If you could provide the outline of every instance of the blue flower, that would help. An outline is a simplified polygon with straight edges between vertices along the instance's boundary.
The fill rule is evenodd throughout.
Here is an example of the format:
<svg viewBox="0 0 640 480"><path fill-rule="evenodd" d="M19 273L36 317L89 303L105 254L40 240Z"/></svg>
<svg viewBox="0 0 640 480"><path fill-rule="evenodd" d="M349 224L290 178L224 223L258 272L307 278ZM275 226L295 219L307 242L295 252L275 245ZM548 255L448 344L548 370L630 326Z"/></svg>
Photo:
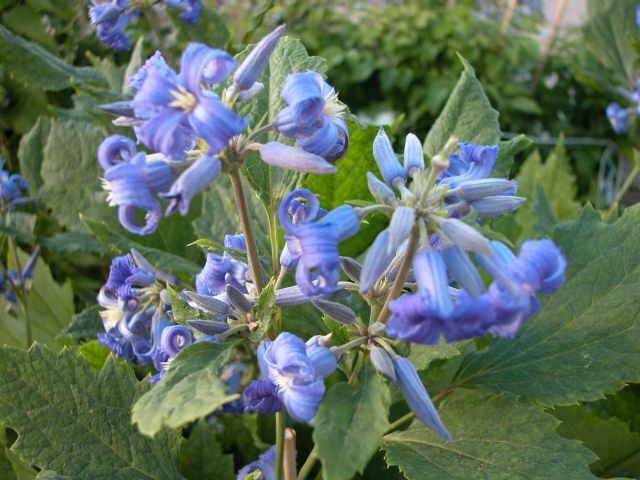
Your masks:
<svg viewBox="0 0 640 480"><path fill-rule="evenodd" d="M162 216L162 207L157 197L158 193L167 191L174 181L175 176L171 167L165 160L153 159L142 152L135 154L135 146L132 140L122 136L117 135L108 138L102 143L98 151L98 159L100 164L105 171L103 178L103 188L110 193L107 198L109 205L118 207L119 220L122 226L133 233L144 235L151 234L156 230ZM139 225L136 214L139 209L146 211L145 224Z"/></svg>
<svg viewBox="0 0 640 480"><path fill-rule="evenodd" d="M186 151L194 146L198 137L206 141L209 155L215 155L226 147L230 139L243 131L247 125L247 121L224 106L216 94L211 90L202 88L203 81L210 83L219 83L225 79L235 66L235 60L226 52L210 48L200 43L190 43L182 54L180 74L176 73L158 61L144 67L143 80L131 104L136 118L144 120L143 124L136 129L139 140L152 149L176 159L183 159Z"/></svg>
<svg viewBox="0 0 640 480"><path fill-rule="evenodd" d="M120 300L127 301L136 296L132 287L145 287L151 285L155 280L155 275L150 271L146 270L135 264L134 260L131 254L115 257L112 261L107 280L102 289L104 293Z"/></svg>
<svg viewBox="0 0 640 480"><path fill-rule="evenodd" d="M105 1L93 0L93 4L89 11L89 16L92 23L96 25L98 37L103 43L107 43L113 48L117 50L127 50L131 48L131 41L125 32L127 26L137 15L137 10L131 10L131 6L128 0L117 0Z"/></svg>
<svg viewBox="0 0 640 480"><path fill-rule="evenodd" d="M620 134L624 134L628 132L628 125L630 114L630 110L623 108L620 104L616 103L612 103L607 107L606 112L607 116L615 133Z"/></svg>
<svg viewBox="0 0 640 480"><path fill-rule="evenodd" d="M198 293L202 295L215 296L224 293L226 286L231 285L243 292L247 292L247 282L248 264L237 260L226 252L221 255L214 253L207 254L206 262L202 270L196 277L196 289Z"/></svg>
<svg viewBox="0 0 640 480"><path fill-rule="evenodd" d="M258 471L262 474L259 478L266 480L275 480L275 471L276 453L275 446L271 446L267 451L260 455L259 459L243 467L238 473L237 480L244 480L248 478L250 474Z"/></svg>
<svg viewBox="0 0 640 480"><path fill-rule="evenodd" d="M256 45L240 65L234 74L232 90L236 93L247 91L252 88L269 61L270 57L278 43L285 30L285 25L281 25L275 29L261 40Z"/></svg>
<svg viewBox="0 0 640 480"><path fill-rule="evenodd" d="M465 181L481 179L489 177L493 171L499 155L500 149L498 145L489 146L472 144L467 142L459 142L460 153L456 154L449 154L449 167L440 175L440 183L449 185L453 188L457 187L461 182Z"/></svg>
<svg viewBox="0 0 640 480"><path fill-rule="evenodd" d="M226 234L224 240L224 248L226 249L241 250L246 251L247 245L246 247L246 242L244 234Z"/></svg>
<svg viewBox="0 0 640 480"><path fill-rule="evenodd" d="M213 181L217 179L221 172L221 164L218 158L210 156L203 156L186 169L173 184L168 193L160 195L164 198L170 200L170 204L167 209L166 214L170 215L176 211L179 211L181 215L186 215L189 210L189 206L192 199L195 195L208 187Z"/></svg>
<svg viewBox="0 0 640 480"><path fill-rule="evenodd" d="M315 72L290 73L285 80L282 95L288 106L278 113L274 123L278 131L289 138L295 138L298 144L306 151L325 158L330 161L335 161L344 154L348 146L349 134L347 126L343 118L345 109L344 105L339 102L335 90L327 84L319 73Z"/></svg>
<svg viewBox="0 0 640 480"><path fill-rule="evenodd" d="M336 291L339 278L339 256L338 243L343 240L352 236L359 230L360 221L354 208L345 205L337 208L318 219L319 205L316 197L309 190L301 189L292 192L285 197L279 208L279 220L285 231L287 255L284 260L289 266L297 263L296 276L296 283L306 295L313 296L329 294ZM308 209L302 221L299 216L299 199L308 202Z"/></svg>
<svg viewBox="0 0 640 480"><path fill-rule="evenodd" d="M153 361L158 373L149 380L153 383L158 383L165 375L167 366L178 353L185 348L194 343L194 338L192 332L188 327L181 325L161 325L160 343L158 348L153 355Z"/></svg>
<svg viewBox="0 0 640 480"><path fill-rule="evenodd" d="M165 4L170 7L180 9L184 11L180 14L180 18L186 23L190 25L197 23L200 17L202 10L202 5L200 0L165 0Z"/></svg>
<svg viewBox="0 0 640 480"><path fill-rule="evenodd" d="M26 179L21 174L11 174L2 168L5 162L4 158L0 156L0 198L2 202L9 210L13 210L15 207L29 203L34 200L23 195L29 190L29 185Z"/></svg>
<svg viewBox="0 0 640 480"><path fill-rule="evenodd" d="M244 391L243 395L244 405L244 411L247 413L258 413L267 414L279 412L281 408L281 403L278 397L277 387L268 379L257 379L250 383Z"/></svg>
<svg viewBox="0 0 640 480"><path fill-rule="evenodd" d="M334 354L315 337L306 343L298 337L288 332L283 332L274 341L266 340L261 344L258 352L261 369L266 372L266 376L276 388L278 398L283 403L289 414L293 419L303 422L310 422L316 414L317 410L325 392L324 378L331 374L335 371L337 363Z"/></svg>
<svg viewBox="0 0 640 480"><path fill-rule="evenodd" d="M297 171L308 173L325 174L331 174L337 172L337 168L320 156L279 142L269 142L261 146L260 151L261 158L265 163L287 169Z"/></svg>
<svg viewBox="0 0 640 480"><path fill-rule="evenodd" d="M0 273L0 293L6 292L5 298L12 303L17 303L17 295L13 287L20 289L27 289L33 276L38 259L41 253L40 247L36 247L30 256L23 268L21 274L16 269L7 269L6 276L11 281L5 283L6 279L4 275Z"/></svg>

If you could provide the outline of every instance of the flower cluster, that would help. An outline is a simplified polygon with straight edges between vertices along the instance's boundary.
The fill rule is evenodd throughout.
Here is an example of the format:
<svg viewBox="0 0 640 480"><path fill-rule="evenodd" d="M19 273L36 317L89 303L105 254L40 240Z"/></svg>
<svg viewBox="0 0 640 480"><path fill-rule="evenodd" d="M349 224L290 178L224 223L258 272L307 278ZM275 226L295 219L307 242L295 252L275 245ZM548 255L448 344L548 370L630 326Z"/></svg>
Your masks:
<svg viewBox="0 0 640 480"><path fill-rule="evenodd" d="M100 41L107 44L116 50L130 50L132 43L126 32L126 27L140 15L140 8L144 6L144 0L92 0L92 5L89 10L89 16L92 24L94 24ZM169 7L181 10L180 17L186 24L194 24L198 22L202 9L202 5L199 0L164 0L164 4Z"/></svg>
<svg viewBox="0 0 640 480"><path fill-rule="evenodd" d="M192 198L215 180L223 172L237 171L251 151L259 150L261 158L269 164L303 172L332 173L337 169L331 163L343 154L348 142L348 131L343 118L344 108L337 100L336 92L315 72L293 73L286 78L282 94L288 104L269 125L254 125L253 134L245 134L250 120L234 112L234 106L260 93L263 87L258 79L284 32L283 25L262 39L240 65L226 52L198 43L190 43L183 53L179 73L170 68L160 52L156 52L127 82L136 93L131 100L105 105L104 110L119 116L113 123L132 127L138 141L154 153L149 154L138 151L133 140L118 135L107 138L100 147L98 160L104 170L105 188L110 192L109 203L119 208L119 221L128 230L141 235L154 233L163 215L160 199L169 202L164 214L169 215L177 211L186 216ZM297 147L277 142L257 143L257 136L270 129L296 140ZM231 82L219 97L213 89L232 76ZM137 210L145 211L146 219L144 225L137 224Z"/></svg>
<svg viewBox="0 0 640 480"><path fill-rule="evenodd" d="M636 116L640 114L640 81L638 81L635 86L634 90L630 91L622 88L618 89L618 93L627 100L628 107L624 107L616 102L611 103L606 109L606 113L613 129L618 134L624 134L628 132L630 118L635 115Z"/></svg>
<svg viewBox="0 0 640 480"><path fill-rule="evenodd" d="M15 207L29 203L34 200L25 196L25 193L29 190L29 185L26 179L21 174L11 174L3 168L6 160L0 156L0 198L3 210L13 210Z"/></svg>
<svg viewBox="0 0 640 480"><path fill-rule="evenodd" d="M7 301L15 304L18 300L16 290L26 290L28 289L34 273L38 258L40 257L41 251L39 247L36 247L25 264L21 271L14 269L8 269L5 274L0 270L0 294L4 294Z"/></svg>

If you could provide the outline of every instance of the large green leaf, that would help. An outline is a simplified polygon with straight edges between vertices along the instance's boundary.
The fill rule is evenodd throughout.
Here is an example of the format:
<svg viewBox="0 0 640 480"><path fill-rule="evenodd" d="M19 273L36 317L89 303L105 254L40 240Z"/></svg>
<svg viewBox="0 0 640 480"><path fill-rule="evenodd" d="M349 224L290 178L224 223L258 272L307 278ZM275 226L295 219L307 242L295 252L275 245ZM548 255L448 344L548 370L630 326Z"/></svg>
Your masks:
<svg viewBox="0 0 640 480"><path fill-rule="evenodd" d="M628 208L618 221L612 224L602 223L594 210L587 208L576 221L563 224L555 230L554 238L568 259L567 281L565 286L543 303L541 313L529 320L515 339L496 340L487 351L471 353L466 357L457 377L471 387L498 392L506 392L549 405L574 403L578 400L594 400L602 397L604 393L618 390L627 382L640 381L640 353L639 296L640 274L640 206Z"/></svg>
<svg viewBox="0 0 640 480"><path fill-rule="evenodd" d="M424 143L425 152L430 156L437 154L453 135L460 140L480 144L492 145L497 144L500 138L500 130L498 122L498 112L492 108L488 99L484 92L480 83L476 77L473 68L462 58L464 69L458 82L441 113L428 134Z"/></svg>
<svg viewBox="0 0 640 480"><path fill-rule="evenodd" d="M219 370L228 360L233 348L233 344L217 344L202 342L187 348L179 353L172 362L164 378L136 402L132 410L132 422L138 424L140 431L146 435L155 436L164 426L175 428L207 415L234 398L226 394L226 388L218 374Z"/></svg>
<svg viewBox="0 0 640 480"><path fill-rule="evenodd" d="M384 446L388 463L399 467L408 480L421 480L429 478L444 480L546 480L550 479L579 480L596 479L589 471L588 464L594 460L594 454L576 442L565 439L556 434L557 420L539 409L519 403L515 400L486 393L467 391L456 391L438 411L454 438L454 442L448 443L418 421L414 422L407 431L386 435Z"/></svg>
<svg viewBox="0 0 640 480"><path fill-rule="evenodd" d="M97 334L104 331L103 321L102 320L99 313L102 309L101 305L96 304L88 307L73 316L69 324L60 335L80 340L90 340L95 339Z"/></svg>
<svg viewBox="0 0 640 480"><path fill-rule="evenodd" d="M75 83L91 82L98 83L104 81L93 68L81 67L76 67L69 65L37 44L29 41L13 33L2 25L0 25L0 57L8 72L19 81L46 90L60 90L70 87Z"/></svg>
<svg viewBox="0 0 640 480"><path fill-rule="evenodd" d="M221 447L217 439L218 429L201 419L192 429L188 438L182 442L179 452L179 458L180 470L187 480L202 480L206 479L235 480L233 456L222 453Z"/></svg>
<svg viewBox="0 0 640 480"><path fill-rule="evenodd" d="M40 197L51 211L56 219L71 230L83 230L79 217L80 212L94 218L108 218L112 213L106 202L106 192L103 192L100 183L100 174L97 161L97 150L105 135L99 128L85 121L75 120L52 120L50 131L44 150L41 169L42 187L40 191Z"/></svg>
<svg viewBox="0 0 640 480"><path fill-rule="evenodd" d="M51 126L51 121L46 117L39 117L36 123L30 131L21 138L18 153L21 174L26 178L29 183L32 194L38 191L43 182L41 174L41 167L44 160L44 148L48 139Z"/></svg>
<svg viewBox="0 0 640 480"><path fill-rule="evenodd" d="M0 348L0 417L11 428L17 431L19 436L11 449L41 469L49 469L76 479L164 480L181 478L175 464L177 438L172 434L164 434L153 440L140 435L129 421L129 412L132 404L148 385L138 382L128 367L114 361L112 357L100 372L92 368L80 357L69 351L56 354L37 344L28 352L12 348Z"/></svg>
<svg viewBox="0 0 640 480"><path fill-rule="evenodd" d="M72 318L74 312L73 293L70 281L60 284L55 281L47 265L41 257L37 262L30 288L26 296L27 311L31 322L33 340L48 344L57 344L55 340L57 336ZM0 344L25 347L26 343L26 318L21 308L17 305L12 305L11 313L7 312L4 304L0 314ZM20 265L24 268L29 256L20 250L18 256ZM11 253L8 264L9 268L15 268L15 260Z"/></svg>
<svg viewBox="0 0 640 480"><path fill-rule="evenodd" d="M586 47L593 55L593 59L597 61L609 71L613 76L612 80L617 84L628 86L632 86L636 80L637 72L637 60L633 42L637 37L638 28L635 14L638 3L634 0L615 0L606 5L602 1L603 6L596 11L584 28L584 38Z"/></svg>
<svg viewBox="0 0 640 480"><path fill-rule="evenodd" d="M322 463L325 480L348 480L358 472L362 472L371 458L379 447L383 434L389 425L387 420L390 401L389 391L384 381L371 371L362 382L356 385L337 383L328 391L313 422L314 428L313 438L318 448L318 453Z"/></svg>
<svg viewBox="0 0 640 480"><path fill-rule="evenodd" d="M571 168L566 150L561 139L556 147L543 164L537 151L531 154L524 163L517 177L519 184L518 195L525 197L527 201L518 210L515 217L522 230L521 238L530 238L535 234L536 216L536 207L540 200L537 190L542 188L554 215L559 221L566 221L576 217L581 206L575 199L577 187L576 180Z"/></svg>
<svg viewBox="0 0 640 480"><path fill-rule="evenodd" d="M629 427L622 421L614 417L607 419L600 418L584 406L574 406L570 407L561 407L552 413L563 422L557 430L564 437L581 441L598 455L599 460L591 464L591 468L594 473L601 477L609 478L615 476L628 476L632 477L640 475L640 433L629 432Z"/></svg>

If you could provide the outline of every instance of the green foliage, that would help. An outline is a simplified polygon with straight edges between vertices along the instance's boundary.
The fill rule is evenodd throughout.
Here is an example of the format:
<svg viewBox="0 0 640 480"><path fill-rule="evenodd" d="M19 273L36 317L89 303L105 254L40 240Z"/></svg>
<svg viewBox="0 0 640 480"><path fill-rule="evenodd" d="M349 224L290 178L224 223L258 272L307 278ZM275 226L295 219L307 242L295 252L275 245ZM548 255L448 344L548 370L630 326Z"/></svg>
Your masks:
<svg viewBox="0 0 640 480"><path fill-rule="evenodd" d="M97 370L101 370L107 360L111 355L111 350L107 347L99 343L98 340L91 340L79 346L78 353L84 358L86 362Z"/></svg>
<svg viewBox="0 0 640 480"><path fill-rule="evenodd" d="M142 396L133 406L131 417L142 433L149 436L155 436L165 427L176 428L211 413L224 404L234 399L233 395L227 395L225 386L217 373L228 360L233 349L233 344L217 344L202 342L181 351L171 363L163 379L153 388Z"/></svg>
<svg viewBox="0 0 640 480"><path fill-rule="evenodd" d="M250 336L251 340L257 343L263 339L272 326L276 315L275 294L275 282L270 282L260 293L255 313L255 321L257 325L256 329L251 332Z"/></svg>
<svg viewBox="0 0 640 480"><path fill-rule="evenodd" d="M126 480L139 479L181 479L174 464L176 439L174 434L163 434L152 440L140 435L129 422L128 413L133 403L148 386L136 380L127 366L109 360L101 371L96 371L74 353L67 351L57 354L37 344L28 352L10 348L0 349L0 418L10 427L18 432L19 438L11 449L38 467L51 470L80 479L110 478Z"/></svg>
<svg viewBox="0 0 640 480"><path fill-rule="evenodd" d="M94 339L99 332L104 331L103 323L99 313L103 308L97 304L90 306L73 316L71 322L60 335L80 340Z"/></svg>
<svg viewBox="0 0 640 480"><path fill-rule="evenodd" d="M595 459L593 454L577 442L561 438L555 431L558 422L550 415L534 407L523 405L512 399L491 394L463 390L455 392L440 409L440 415L455 439L449 444L416 420L407 431L386 435L384 447L388 464L399 467L408 480L421 480L426 478L478 480L541 480L554 479L579 480L596 479L588 470L587 464Z"/></svg>
<svg viewBox="0 0 640 480"><path fill-rule="evenodd" d="M313 438L318 448L318 452L323 468L323 479L328 480L336 480L351 479L356 472L361 473L381 443L382 435L389 426L387 418L390 399L389 391L381 377L374 372L369 372L361 382L355 385L340 383L333 385L326 395L313 422L314 426Z"/></svg>
<svg viewBox="0 0 640 480"><path fill-rule="evenodd" d="M487 351L468 354L458 374L458 380L466 379L466 386L491 391L508 393L547 405L569 404L579 400L594 400L602 397L604 393L617 390L626 382L640 380L636 362L640 360L640 346L636 340L640 327L636 313L639 300L635 293L639 280L640 254L635 246L640 238L640 207L631 207L613 224L602 223L593 209L585 209L577 220L560 225L552 236L568 259L567 284L542 304L542 312L528 321L515 339L496 340Z"/></svg>
<svg viewBox="0 0 640 480"><path fill-rule="evenodd" d="M188 480L214 479L219 480L235 480L233 457L222 453L220 444L217 439L217 429L205 421L200 419L193 427L187 439L182 441L179 452L180 473Z"/></svg>
<svg viewBox="0 0 640 480"><path fill-rule="evenodd" d="M635 476L640 474L640 434L629 431L628 425L614 417L607 419L599 418L582 405L555 409L552 413L563 422L558 428L558 433L567 438L579 440L597 454L599 460L591 464L592 471L600 477Z"/></svg>

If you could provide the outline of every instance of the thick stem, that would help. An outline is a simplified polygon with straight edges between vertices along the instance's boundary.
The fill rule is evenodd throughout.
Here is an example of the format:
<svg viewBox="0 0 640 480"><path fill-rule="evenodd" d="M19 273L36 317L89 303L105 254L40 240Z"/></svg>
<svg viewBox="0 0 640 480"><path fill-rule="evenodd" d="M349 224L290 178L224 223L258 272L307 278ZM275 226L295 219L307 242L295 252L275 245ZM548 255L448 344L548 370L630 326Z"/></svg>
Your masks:
<svg viewBox="0 0 640 480"><path fill-rule="evenodd" d="M278 411L275 418L276 424L276 453L275 476L275 480L282 480L283 476L284 443L286 419L286 414L282 411Z"/></svg>
<svg viewBox="0 0 640 480"><path fill-rule="evenodd" d="M296 480L297 473L296 466L296 459L297 455L296 450L296 431L288 427L285 431L284 442L284 462L283 466L284 472L284 480Z"/></svg>
<svg viewBox="0 0 640 480"><path fill-rule="evenodd" d="M410 238L405 257L398 273L395 279L391 289L386 299L377 321L381 323L385 323L390 313L389 305L391 301L395 300L401 293L406 279L411 267L413 258L418 248L418 240L419 234L418 230L414 228Z"/></svg>
<svg viewBox="0 0 640 480"><path fill-rule="evenodd" d="M313 469L318 459L318 450L316 445L309 454L305 462L301 468L297 480L305 480Z"/></svg>
<svg viewBox="0 0 640 480"><path fill-rule="evenodd" d="M257 248L255 237L252 228L245 196L239 172L237 169L233 169L230 174L235 199L239 210L241 223L245 237L247 248L247 253L248 261L258 294L263 289L264 285Z"/></svg>

